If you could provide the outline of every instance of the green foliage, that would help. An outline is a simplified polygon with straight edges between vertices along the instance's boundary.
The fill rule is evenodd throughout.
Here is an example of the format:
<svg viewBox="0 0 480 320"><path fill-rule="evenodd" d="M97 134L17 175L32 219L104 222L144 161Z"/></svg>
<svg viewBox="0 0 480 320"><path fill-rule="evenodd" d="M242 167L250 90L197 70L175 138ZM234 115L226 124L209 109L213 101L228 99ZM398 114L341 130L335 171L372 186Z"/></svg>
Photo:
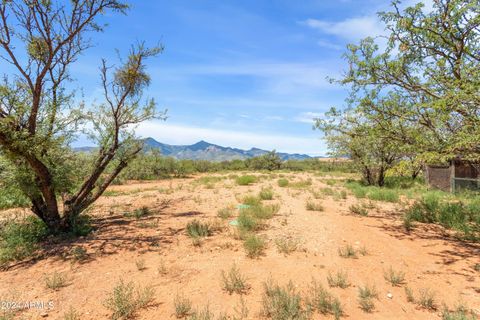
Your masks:
<svg viewBox="0 0 480 320"><path fill-rule="evenodd" d="M310 200L306 202L306 209L309 211L324 211L324 208L322 204L311 200Z"/></svg>
<svg viewBox="0 0 480 320"><path fill-rule="evenodd" d="M186 318L188 316L192 313L192 302L187 298L182 295L177 294L174 299L175 317L178 319Z"/></svg>
<svg viewBox="0 0 480 320"><path fill-rule="evenodd" d="M261 202L262 199L259 197L251 195L247 195L242 199L242 203L246 205L253 206L259 206Z"/></svg>
<svg viewBox="0 0 480 320"><path fill-rule="evenodd" d="M233 216L235 212L235 210L233 207L229 206L230 207L221 208L223 209L218 210L217 216L221 218L222 219L227 219Z"/></svg>
<svg viewBox="0 0 480 320"><path fill-rule="evenodd" d="M480 211L478 211L478 198L457 199L455 202L441 197L436 193L426 193L423 197L407 209L404 219L404 225L409 228L413 227L410 222L415 221L426 223L438 223L446 228L458 231L464 237L473 240L478 240L480 237Z"/></svg>
<svg viewBox="0 0 480 320"><path fill-rule="evenodd" d="M207 223L203 223L197 220L188 223L186 228L188 236L192 238L196 238L207 237L211 235L212 231L209 224Z"/></svg>
<svg viewBox="0 0 480 320"><path fill-rule="evenodd" d="M355 250L352 245L348 244L345 245L345 246L338 248L338 253L340 257L347 258L357 258L357 254Z"/></svg>
<svg viewBox="0 0 480 320"><path fill-rule="evenodd" d="M329 272L327 277L327 281L330 287L338 287L344 289L350 286L350 284L348 281L348 277L346 272L342 271L337 271L334 275Z"/></svg>
<svg viewBox="0 0 480 320"><path fill-rule="evenodd" d="M279 187L287 187L289 184L289 180L284 178L281 178L280 180L279 178L277 182Z"/></svg>
<svg viewBox="0 0 480 320"><path fill-rule="evenodd" d="M366 285L367 286L359 286L358 297L359 304L361 309L366 312L368 312L368 313L373 311L375 307L373 299L378 299L378 293L375 287Z"/></svg>
<svg viewBox="0 0 480 320"><path fill-rule="evenodd" d="M475 320L478 318L473 310L468 310L468 308L461 304L454 309L456 310L451 311L445 306L443 311L442 312L442 320Z"/></svg>
<svg viewBox="0 0 480 320"><path fill-rule="evenodd" d="M280 169L282 165L282 161L280 157L278 155L275 150L272 151L267 153L261 156L252 158L245 161L246 165L249 169L258 170L266 170L271 171Z"/></svg>
<svg viewBox="0 0 480 320"><path fill-rule="evenodd" d="M335 319L339 319L343 314L343 309L341 303L339 299L335 297L319 283L317 281L313 280L310 287L308 304L311 310L316 310L322 314L333 314Z"/></svg>
<svg viewBox="0 0 480 320"><path fill-rule="evenodd" d="M222 279L223 289L230 294L235 293L239 294L243 294L247 292L249 288L246 278L241 274L237 266L234 264L228 272L222 271Z"/></svg>
<svg viewBox="0 0 480 320"><path fill-rule="evenodd" d="M275 243L279 252L284 254L287 255L300 249L300 242L298 239L284 236L276 239L275 238Z"/></svg>
<svg viewBox="0 0 480 320"><path fill-rule="evenodd" d="M286 287L282 287L269 281L270 282L264 283L264 291L262 300L263 306L263 316L273 320L288 320L292 319L303 320L309 319L309 312L302 307L302 299L299 293L297 293L292 282L290 282Z"/></svg>
<svg viewBox="0 0 480 320"><path fill-rule="evenodd" d="M349 209L351 213L363 216L368 216L368 210L363 206L365 205L353 204L349 207Z"/></svg>
<svg viewBox="0 0 480 320"><path fill-rule="evenodd" d="M29 217L22 221L7 221L0 225L0 265L4 264L10 261L24 259L32 255L38 248L38 243L45 239L49 234L48 229L44 223L39 219L35 217Z"/></svg>
<svg viewBox="0 0 480 320"><path fill-rule="evenodd" d="M61 273L55 271L53 274L45 276L45 283L47 288L50 289L54 290L58 290L63 287L67 286L67 278L65 274Z"/></svg>
<svg viewBox="0 0 480 320"><path fill-rule="evenodd" d="M244 175L236 178L236 183L239 185L243 186L250 185L256 182L257 180L258 179L254 176L250 175Z"/></svg>
<svg viewBox="0 0 480 320"><path fill-rule="evenodd" d="M392 286L399 286L404 283L405 279L405 273L402 271L396 271L391 267L386 271L384 272L384 276L385 280L389 282Z"/></svg>
<svg viewBox="0 0 480 320"><path fill-rule="evenodd" d="M113 293L105 300L105 307L109 309L112 313L112 319L131 318L140 309L147 306L153 299L154 295L154 291L152 287L136 288L133 282L126 283L121 279L118 284L113 289Z"/></svg>
<svg viewBox="0 0 480 320"><path fill-rule="evenodd" d="M265 253L264 252L264 251L266 247L266 244L265 240L260 237L256 235L248 235L244 242L244 247L249 258L257 258Z"/></svg>
<svg viewBox="0 0 480 320"><path fill-rule="evenodd" d="M263 200L272 200L274 194L272 189L270 188L262 188L262 189L259 194L260 199Z"/></svg>

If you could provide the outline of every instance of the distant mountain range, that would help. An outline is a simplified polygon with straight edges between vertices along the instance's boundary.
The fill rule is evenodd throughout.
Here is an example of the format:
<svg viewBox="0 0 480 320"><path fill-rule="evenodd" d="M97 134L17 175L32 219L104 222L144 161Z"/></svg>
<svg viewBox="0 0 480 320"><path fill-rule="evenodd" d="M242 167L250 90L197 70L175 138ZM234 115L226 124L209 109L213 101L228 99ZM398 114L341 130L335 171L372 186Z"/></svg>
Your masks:
<svg viewBox="0 0 480 320"><path fill-rule="evenodd" d="M179 159L203 160L216 161L221 161L239 159L246 159L260 156L269 152L269 151L256 148L252 148L248 150L244 150L236 148L225 147L209 143L203 140L191 145L172 145L161 143L150 137L144 140L145 146L145 151L154 150L159 150L162 155ZM279 157L283 160L301 160L311 158L309 155L303 154L291 154L278 152ZM95 148L89 147L82 147L80 148L75 148L75 151L86 152L90 151Z"/></svg>

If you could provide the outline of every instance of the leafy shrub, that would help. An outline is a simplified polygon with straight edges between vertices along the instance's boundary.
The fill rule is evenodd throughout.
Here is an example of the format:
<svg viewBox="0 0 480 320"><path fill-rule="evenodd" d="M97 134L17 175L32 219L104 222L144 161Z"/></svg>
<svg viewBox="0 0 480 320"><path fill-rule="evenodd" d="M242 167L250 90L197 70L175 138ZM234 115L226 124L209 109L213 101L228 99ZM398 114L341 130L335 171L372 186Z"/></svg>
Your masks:
<svg viewBox="0 0 480 320"><path fill-rule="evenodd" d="M476 320L477 318L474 311L473 310L469 310L466 306L460 304L452 311L449 310L448 307L444 306L444 310L442 312L442 320Z"/></svg>
<svg viewBox="0 0 480 320"><path fill-rule="evenodd" d="M228 272L222 271L222 277L223 289L230 294L235 293L240 294L244 294L249 289L249 285L247 283L246 279L240 272L235 263Z"/></svg>
<svg viewBox="0 0 480 320"><path fill-rule="evenodd" d="M211 231L210 226L208 223L202 223L198 220L194 220L194 221L188 223L187 226L187 233L190 237L195 238L206 237L211 235Z"/></svg>
<svg viewBox="0 0 480 320"><path fill-rule="evenodd" d="M236 178L236 183L239 185L243 186L252 184L256 182L256 177L251 175L244 175Z"/></svg>
<svg viewBox="0 0 480 320"><path fill-rule="evenodd" d="M430 310L436 310L437 308L436 302L435 299L435 295L431 290L427 288L424 288L419 290L419 296L417 300L418 305L422 307L423 308Z"/></svg>
<svg viewBox="0 0 480 320"><path fill-rule="evenodd" d="M257 218L254 217L246 211L242 209L237 219L239 231L248 232L253 231L259 229L261 224L260 223Z"/></svg>
<svg viewBox="0 0 480 320"><path fill-rule="evenodd" d="M244 243L244 247L249 258L256 258L262 255L263 255L264 251L266 247L266 242L260 237L256 235L250 235L245 239Z"/></svg>
<svg viewBox="0 0 480 320"><path fill-rule="evenodd" d="M405 282L405 273L402 271L395 271L391 266L389 270L384 272L384 276L385 280L389 282L392 286L398 286Z"/></svg>
<svg viewBox="0 0 480 320"><path fill-rule="evenodd" d="M275 243L279 252L287 255L299 249L300 243L298 239L294 239L289 237L280 237L275 240Z"/></svg>
<svg viewBox="0 0 480 320"><path fill-rule="evenodd" d="M344 289L350 286L346 272L341 271L337 271L334 276L329 272L327 277L327 281L330 287L338 287Z"/></svg>
<svg viewBox="0 0 480 320"><path fill-rule="evenodd" d="M359 303L361 309L366 312L371 312L373 311L375 307L373 299L378 299L378 293L375 287L366 285L367 286L359 286L359 291L358 295Z"/></svg>
<svg viewBox="0 0 480 320"><path fill-rule="evenodd" d="M264 291L262 300L263 308L263 316L276 320L287 320L292 319L305 320L309 318L309 313L302 306L302 299L299 293L297 293L292 282L289 283L286 287L282 287L269 281L270 282L264 283Z"/></svg>
<svg viewBox="0 0 480 320"><path fill-rule="evenodd" d="M306 204L306 209L310 211L324 211L324 209L323 205L317 202L316 202L309 200Z"/></svg>
<svg viewBox="0 0 480 320"><path fill-rule="evenodd" d="M221 209L220 209L217 214L221 219L227 219L233 216L235 212L234 208L232 207L226 207Z"/></svg>
<svg viewBox="0 0 480 320"><path fill-rule="evenodd" d="M113 293L105 300L105 307L112 311L112 319L129 318L133 316L138 310L148 305L153 299L154 291L151 287L141 288L136 288L133 282L125 283L121 279L118 284L113 289Z"/></svg>
<svg viewBox="0 0 480 320"><path fill-rule="evenodd" d="M343 314L343 308L339 299L335 297L319 283L314 280L310 287L310 291L308 304L310 309L316 310L322 314L333 314L335 319L339 319Z"/></svg>
<svg viewBox="0 0 480 320"><path fill-rule="evenodd" d="M339 248L338 251L340 257L345 258L357 258L357 254L355 250L352 245L348 244L344 246Z"/></svg>
<svg viewBox="0 0 480 320"><path fill-rule="evenodd" d="M260 197L255 196L251 195L247 195L242 199L242 203L246 205L252 206L256 206L260 205L261 201Z"/></svg>
<svg viewBox="0 0 480 320"><path fill-rule="evenodd" d="M259 198L262 200L272 200L273 198L273 190L270 188L265 188L261 190L259 194Z"/></svg>
<svg viewBox="0 0 480 320"><path fill-rule="evenodd" d="M367 193L367 197L372 200L380 201L389 202L395 203L399 201L399 195L397 191L375 187L371 189L371 191Z"/></svg>
<svg viewBox="0 0 480 320"><path fill-rule="evenodd" d="M350 212L354 214L357 214L363 216L368 216L368 211L363 205L353 204L349 207Z"/></svg>
<svg viewBox="0 0 480 320"><path fill-rule="evenodd" d="M177 294L174 299L175 316L179 319L188 317L192 312L192 304L190 300L181 295Z"/></svg>
<svg viewBox="0 0 480 320"><path fill-rule="evenodd" d="M67 278L64 273L55 272L51 275L46 275L45 280L46 287L53 290L57 290L63 287L67 286Z"/></svg>
<svg viewBox="0 0 480 320"><path fill-rule="evenodd" d="M289 180L288 180L284 178L279 178L277 182L279 187L287 187L289 184Z"/></svg>
<svg viewBox="0 0 480 320"><path fill-rule="evenodd" d="M0 226L0 265L13 260L20 260L30 256L38 249L38 243L45 239L49 233L45 224L38 218L31 216L22 221L8 221L1 225Z"/></svg>

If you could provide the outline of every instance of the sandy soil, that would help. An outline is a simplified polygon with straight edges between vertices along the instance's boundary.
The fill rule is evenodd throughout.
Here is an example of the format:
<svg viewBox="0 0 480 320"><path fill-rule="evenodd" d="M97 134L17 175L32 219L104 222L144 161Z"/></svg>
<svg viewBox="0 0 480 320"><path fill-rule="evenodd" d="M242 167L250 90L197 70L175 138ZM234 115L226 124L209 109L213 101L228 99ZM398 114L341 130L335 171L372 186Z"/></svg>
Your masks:
<svg viewBox="0 0 480 320"><path fill-rule="evenodd" d="M251 186L239 186L226 177L211 188L192 179L184 179L133 183L109 188L111 196L105 196L100 199L91 213L95 218L96 231L87 237L67 243L48 243L43 259L18 263L0 273L0 301L52 301L54 308L43 310L34 308L18 312L17 317L25 319L62 319L71 306L81 314L81 319L108 319L112 313L103 305L105 300L119 280L131 281L140 286L152 285L155 290L154 302L138 312L137 319L174 319L174 298L179 293L190 299L198 309L209 305L211 312L235 314L241 296L222 291L221 271L230 269L234 262L252 286L244 298L249 310L249 319L261 319L263 283L270 278L284 285L290 281L305 295L313 277L328 288L326 278L329 272L346 271L351 286L345 289L335 288L328 289L342 300L346 319L438 319L443 302L452 307L461 301L480 314L480 272L474 270L474 265L480 262L480 245L457 241L437 227L419 226L409 234L405 232L399 217L399 206L377 202L367 218L349 214L349 206L359 201L352 196L342 199L326 196L320 201L326 209L322 212L306 211L305 204L312 196L308 189L279 188L276 179L265 178ZM280 212L268 222L268 227L259 233L268 239L268 247L264 256L253 260L246 256L242 242L233 236L235 227L229 226L227 221L216 222L224 228L205 240L200 247L195 247L184 230L188 222L197 219L204 221L218 221L217 211L229 205L236 205L243 194L256 193L264 186L273 186L276 199L265 202L280 203ZM420 289L430 288L434 293L438 311L429 311L407 301L404 286L410 287L417 296ZM379 293L373 313L365 313L358 307L358 287L366 284L375 285ZM302 250L286 256L278 252L274 240L281 236L297 237L302 244ZM68 279L68 285L56 291L46 288L45 277L56 271L64 273ZM384 272L391 267L405 272L405 285L393 288L384 278ZM341 258L337 249L349 243L357 248L366 248L368 254L354 259ZM312 189L326 188L325 177L294 173L286 174L293 180L312 178ZM147 206L153 214L140 219L127 218L122 213ZM70 253L73 246L87 249L88 259L82 263L74 262ZM135 263L144 260L146 269L140 272ZM334 318L330 316L315 315L314 319Z"/></svg>

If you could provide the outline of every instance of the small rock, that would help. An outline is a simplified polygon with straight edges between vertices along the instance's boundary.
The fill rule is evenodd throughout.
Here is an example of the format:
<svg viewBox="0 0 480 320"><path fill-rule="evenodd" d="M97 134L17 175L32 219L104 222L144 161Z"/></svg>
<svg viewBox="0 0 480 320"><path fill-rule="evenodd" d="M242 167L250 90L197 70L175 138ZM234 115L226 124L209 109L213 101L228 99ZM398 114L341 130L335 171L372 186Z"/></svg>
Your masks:
<svg viewBox="0 0 480 320"><path fill-rule="evenodd" d="M44 312L39 315L44 318L48 317L48 313L46 312Z"/></svg>
<svg viewBox="0 0 480 320"><path fill-rule="evenodd" d="M387 298L392 299L393 298L393 294L392 293L388 293L387 296Z"/></svg>

